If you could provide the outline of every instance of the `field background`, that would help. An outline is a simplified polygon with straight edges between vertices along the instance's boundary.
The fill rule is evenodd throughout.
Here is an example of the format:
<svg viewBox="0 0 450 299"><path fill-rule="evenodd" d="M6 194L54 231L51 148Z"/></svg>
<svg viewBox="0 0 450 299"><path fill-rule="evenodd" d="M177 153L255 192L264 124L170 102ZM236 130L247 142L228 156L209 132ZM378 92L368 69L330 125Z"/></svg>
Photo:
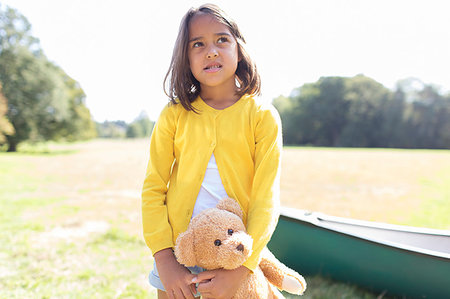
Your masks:
<svg viewBox="0 0 450 299"><path fill-rule="evenodd" d="M19 153L0 153L0 298L155 298L156 291L148 285L146 276L152 265L152 258L142 239L140 203L140 192L148 158L148 140L96 140L91 142L72 144L46 144L38 146L22 146ZM424 150L362 149L288 148L284 150L282 170L282 205L359 219L444 229L450 229L450 151ZM309 288L303 298L382 298L382 294L373 294L349 285L333 282L320 277L307 277Z"/></svg>

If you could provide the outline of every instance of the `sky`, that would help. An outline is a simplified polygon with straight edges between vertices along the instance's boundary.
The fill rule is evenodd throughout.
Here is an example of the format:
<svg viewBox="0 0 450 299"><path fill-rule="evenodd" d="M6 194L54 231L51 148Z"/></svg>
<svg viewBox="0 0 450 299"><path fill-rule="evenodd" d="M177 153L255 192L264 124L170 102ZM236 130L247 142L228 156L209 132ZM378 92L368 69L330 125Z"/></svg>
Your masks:
<svg viewBox="0 0 450 299"><path fill-rule="evenodd" d="M38 38L46 56L80 84L86 94L86 104L97 122L117 120L133 121L143 110L155 121L168 99L163 90L163 79L168 69L181 18L190 7L198 7L206 1L220 6L235 20L243 33L252 59L256 61L262 80L262 100L269 101L280 95L288 96L292 90L306 83L316 82L321 76L340 76L351 77L361 73L393 89L397 80L415 77L428 84L436 84L444 92L450 91L450 2L445 0L298 0L294 1L282 0L173 1L167 0L0 0L0 3L19 10L31 23L33 35Z"/></svg>

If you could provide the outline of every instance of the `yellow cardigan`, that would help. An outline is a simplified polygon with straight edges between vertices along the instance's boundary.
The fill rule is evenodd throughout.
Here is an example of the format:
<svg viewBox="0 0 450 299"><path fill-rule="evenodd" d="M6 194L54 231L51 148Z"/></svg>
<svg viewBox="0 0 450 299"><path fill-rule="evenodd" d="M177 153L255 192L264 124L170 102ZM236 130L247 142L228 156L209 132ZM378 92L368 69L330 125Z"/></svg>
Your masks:
<svg viewBox="0 0 450 299"><path fill-rule="evenodd" d="M152 133L150 147L150 157L142 193L142 216L145 242L154 254L164 248L173 248L178 235L187 229L206 169L210 156L214 153L221 179L228 196L237 200L244 212L244 221L248 232L253 238L253 253L243 265L252 270L258 266L260 253L269 241L278 220L280 163L282 146L281 125L279 115L272 105L259 105L252 96L244 95L234 105L222 110L217 110L209 106L199 97L192 103L200 114L185 110L180 104L170 104L163 109Z"/></svg>

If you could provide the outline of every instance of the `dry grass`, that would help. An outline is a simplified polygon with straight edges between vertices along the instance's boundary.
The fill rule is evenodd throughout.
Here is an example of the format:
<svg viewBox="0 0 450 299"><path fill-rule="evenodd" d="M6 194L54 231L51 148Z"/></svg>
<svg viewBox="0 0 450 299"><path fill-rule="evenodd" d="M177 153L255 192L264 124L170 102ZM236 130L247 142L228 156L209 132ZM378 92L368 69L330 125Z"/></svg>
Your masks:
<svg viewBox="0 0 450 299"><path fill-rule="evenodd" d="M31 156L24 157L32 162L35 170L40 176L54 178L45 182L40 190L34 192L34 196L58 197L63 196L67 198L64 202L64 206L72 206L77 212L70 215L62 213L63 220L56 217L46 217L46 222L55 224L63 222L71 227L91 221L111 221L121 229L134 236L141 236L140 194L145 172L147 160L148 144L147 140L98 140L91 142L78 144L70 148L79 150L76 154L67 155ZM55 214L45 208L41 210L30 211L27 215L32 218L34 214L41 217L47 213ZM55 146L54 150L61 149L61 146Z"/></svg>
<svg viewBox="0 0 450 299"><path fill-rule="evenodd" d="M450 203L449 192L449 185L442 182L441 190L434 190L441 194L436 194L427 188L427 182L441 182L450 178L450 151L435 151L376 149L334 149L286 148L283 157L281 184L281 199L283 205L313 211L318 211L332 215L382 222L413 225L413 215L420 214L426 201L433 200L436 196ZM426 223L430 226L439 227L431 223Z"/></svg>
<svg viewBox="0 0 450 299"><path fill-rule="evenodd" d="M282 169L281 200L283 205L312 211L318 211L332 215L368 220L401 224L411 224L411 215L420 213L425 197L422 182L435 180L437 176L443 172L450 173L450 151L385 150L286 148L284 151ZM90 221L112 221L121 229L134 236L140 236L141 229L140 206L140 192L148 158L148 140L97 140L93 142L74 145L78 152L70 155L26 156L22 158L33 164L34 170L43 178L59 178L46 181L42 188L34 191L34 196L48 197L52 198L65 197L64 206L73 206L76 212L69 215L60 215L65 219L59 219L55 216L45 218L50 223L72 226ZM30 211L28 215L36 214L40 217L50 212L46 208ZM54 149L64 150L60 146Z"/></svg>
<svg viewBox="0 0 450 299"><path fill-rule="evenodd" d="M424 200L433 194L424 194L424 182L432 182L450 173L450 151L338 149L285 148L283 156L281 187L281 200L283 205L312 211L318 211L332 215L384 222L408 224L412 214L419 212L423 206ZM140 233L140 192L148 158L148 140L97 140L93 142L79 144L74 147L80 152L70 155L61 155L42 157L25 157L34 163L35 171L44 177L58 177L60 180L46 184L45 196L53 197L64 196L70 198L64 203L78 206L79 210L74 217L86 221L104 218L125 220L120 223L121 228L134 235Z"/></svg>

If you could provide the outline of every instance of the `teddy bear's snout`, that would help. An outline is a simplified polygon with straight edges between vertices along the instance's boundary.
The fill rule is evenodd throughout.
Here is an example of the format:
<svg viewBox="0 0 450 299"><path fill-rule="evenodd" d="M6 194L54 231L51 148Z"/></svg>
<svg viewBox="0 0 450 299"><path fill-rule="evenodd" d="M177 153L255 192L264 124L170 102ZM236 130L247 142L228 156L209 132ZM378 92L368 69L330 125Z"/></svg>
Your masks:
<svg viewBox="0 0 450 299"><path fill-rule="evenodd" d="M252 244L252 238L246 233L242 231L238 231L240 232L235 232L226 242L231 250L234 251L234 254L245 257L249 256L251 254Z"/></svg>
<svg viewBox="0 0 450 299"><path fill-rule="evenodd" d="M219 264L218 268L230 269L234 269L240 266L251 255L252 251L252 246L253 242L251 237L245 231L241 231L235 230L233 234L222 241L222 245L217 247L221 252L220 253L221 258L219 260L220 266Z"/></svg>

